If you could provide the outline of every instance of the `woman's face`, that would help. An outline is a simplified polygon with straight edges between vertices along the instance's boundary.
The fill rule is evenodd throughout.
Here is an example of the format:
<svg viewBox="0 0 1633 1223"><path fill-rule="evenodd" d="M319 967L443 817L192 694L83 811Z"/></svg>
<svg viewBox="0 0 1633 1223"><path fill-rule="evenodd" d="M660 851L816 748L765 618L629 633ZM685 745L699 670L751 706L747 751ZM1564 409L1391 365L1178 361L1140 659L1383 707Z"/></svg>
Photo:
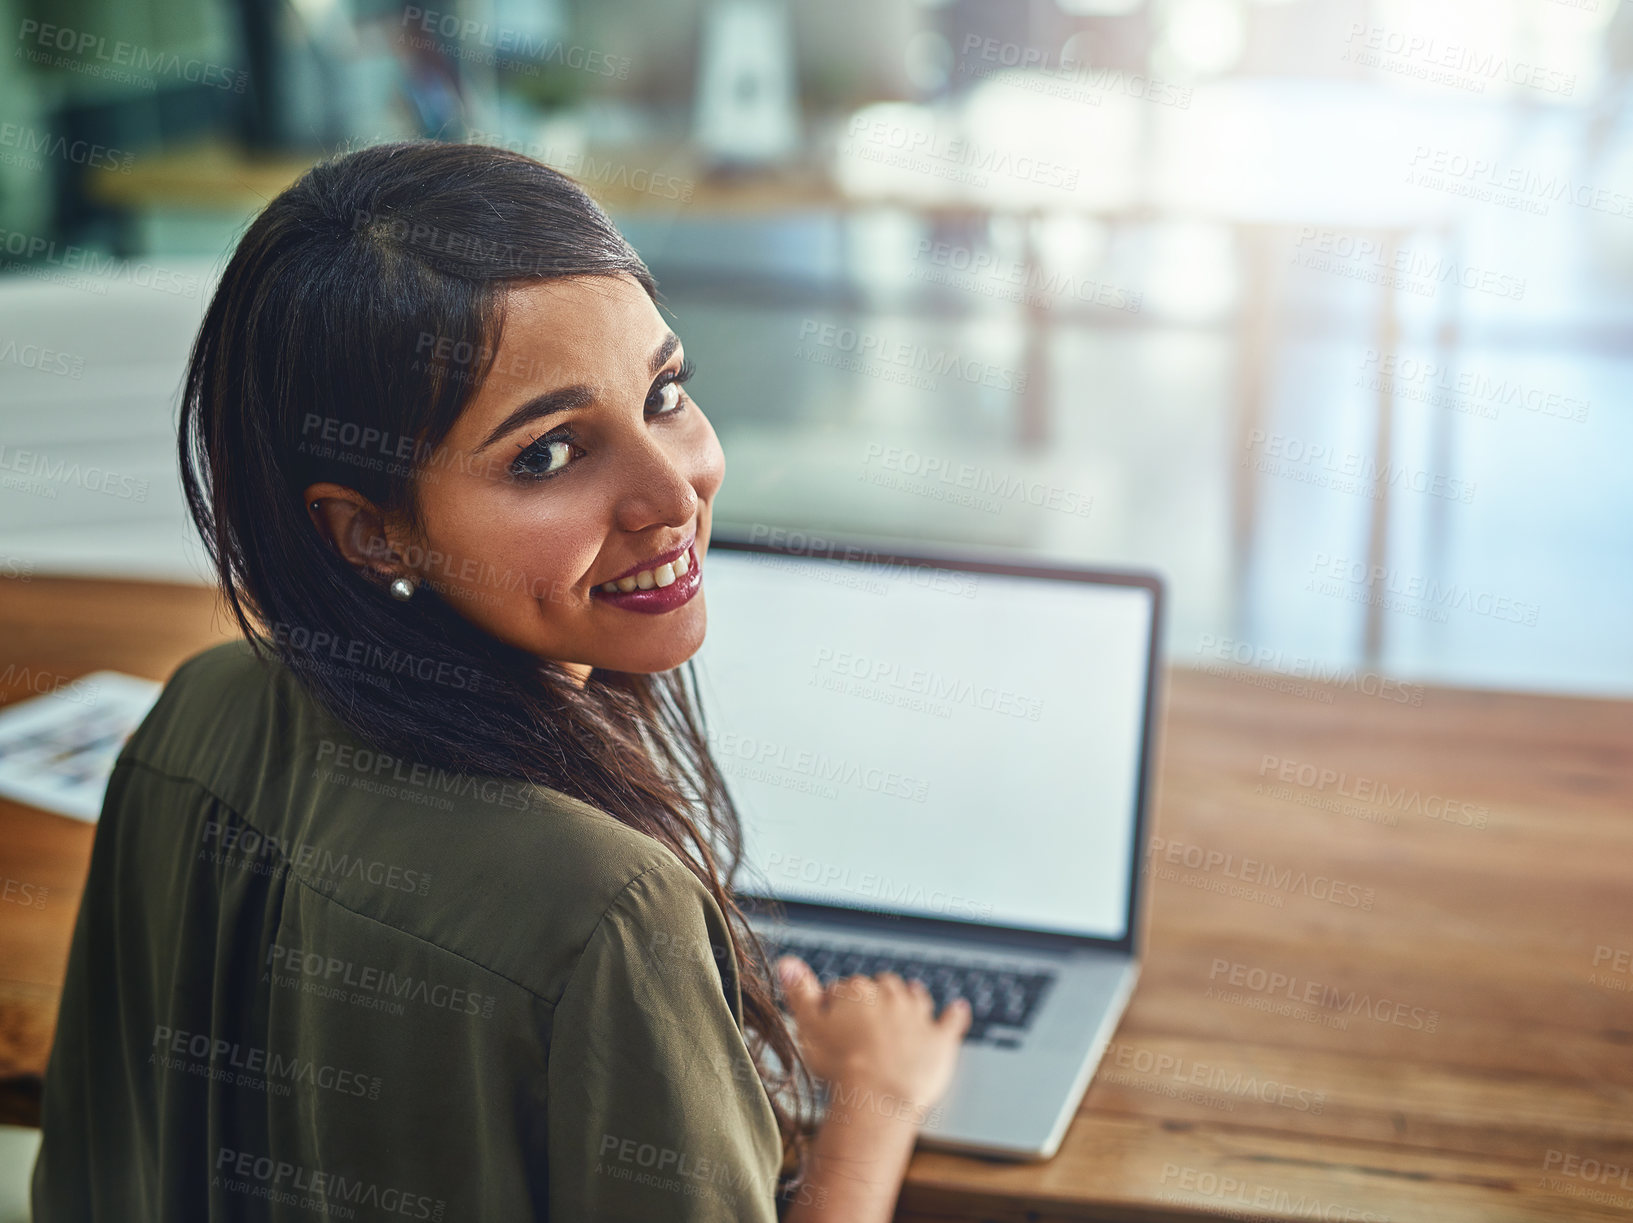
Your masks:
<svg viewBox="0 0 1633 1223"><path fill-rule="evenodd" d="M509 291L500 347L483 385L422 472L418 489L424 531L400 554L417 575L475 625L537 657L569 664L582 677L591 667L643 674L668 670L691 658L705 638L706 616L701 580L710 532L712 503L724 476L724 456L710 423L675 380L683 371L682 347L644 290L630 277L595 276L536 283ZM622 577L629 593L605 588Z"/></svg>

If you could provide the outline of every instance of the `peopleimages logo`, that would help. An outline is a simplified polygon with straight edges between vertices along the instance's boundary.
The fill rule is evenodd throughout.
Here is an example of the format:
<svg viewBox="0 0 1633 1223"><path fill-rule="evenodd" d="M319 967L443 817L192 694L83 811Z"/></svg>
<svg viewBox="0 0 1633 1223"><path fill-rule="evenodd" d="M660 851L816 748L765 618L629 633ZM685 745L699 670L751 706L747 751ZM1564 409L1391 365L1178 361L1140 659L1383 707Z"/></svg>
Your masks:
<svg viewBox="0 0 1633 1223"><path fill-rule="evenodd" d="M357 666L382 674L408 675L422 681L474 692L483 678L483 673L475 669L357 639L348 639L324 629L274 622L271 626L271 639L280 647L291 649L309 658L320 659Z"/></svg>
<svg viewBox="0 0 1633 1223"><path fill-rule="evenodd" d="M874 372L873 362L882 363L876 368L885 373L917 376L920 389L935 389L937 376L1017 394L1024 393L1027 383L1026 372L957 354L953 351L807 318L802 321L794 355L863 373ZM843 356L843 360L820 359L828 354Z"/></svg>
<svg viewBox="0 0 1633 1223"><path fill-rule="evenodd" d="M718 1196L718 1188L723 1185L730 1188L735 1196L764 1196L775 1187L762 1182L756 1170L625 1136L605 1132L601 1139L595 1172L689 1196Z"/></svg>
<svg viewBox="0 0 1633 1223"><path fill-rule="evenodd" d="M1356 385L1492 420L1500 419L1500 408L1522 409L1536 415L1585 424L1592 404L1589 400L1564 394L1508 376L1496 376L1476 370L1459 371L1437 362L1370 348L1365 351Z"/></svg>
<svg viewBox="0 0 1633 1223"><path fill-rule="evenodd" d="M1575 92L1576 74L1522 59L1514 59L1492 50L1414 30L1352 22L1346 35L1344 60L1480 94L1490 82L1501 81L1568 98Z"/></svg>
<svg viewBox="0 0 1633 1223"><path fill-rule="evenodd" d="M0 124L0 147L17 149L20 154L36 154L95 169L103 169L126 173L130 171L134 154L120 149L93 143L82 139L71 141L66 137L15 123Z"/></svg>
<svg viewBox="0 0 1633 1223"><path fill-rule="evenodd" d="M1416 707L1423 705L1424 689L1417 684L1406 684L1371 671L1358 671L1355 667L1329 664L1312 656L1290 655L1284 650L1228 637L1202 634L1195 651L1224 663L1300 679ZM1225 674L1223 669L1206 663L1201 669L1211 674Z"/></svg>
<svg viewBox="0 0 1633 1223"><path fill-rule="evenodd" d="M923 239L917 244L909 277L930 283L943 284L1048 309L1054 299L1068 299L1136 313L1141 309L1142 295L1108 283L1081 276L1063 268L1047 268L1020 260L1004 258L988 250Z"/></svg>
<svg viewBox="0 0 1633 1223"><path fill-rule="evenodd" d="M393 1186L381 1186L333 1171L315 1170L284 1160L224 1146L218 1150L212 1187L328 1215L346 1209L350 1218L357 1206L394 1215L440 1223L444 1216L446 1201Z"/></svg>
<svg viewBox="0 0 1633 1223"><path fill-rule="evenodd" d="M658 198L690 203L696 183L653 168L611 160L601 160L592 154L573 148L558 148L504 136L499 133L473 130L465 133L468 141L507 149L538 160L579 181L601 187L613 187Z"/></svg>
<svg viewBox="0 0 1633 1223"><path fill-rule="evenodd" d="M1334 229L1302 226L1289 263L1294 266L1401 289L1419 296L1432 297L1447 282L1465 290L1518 301L1525 297L1528 280L1499 271L1459 262L1440 253L1432 254L1381 238Z"/></svg>
<svg viewBox="0 0 1633 1223"><path fill-rule="evenodd" d="M826 890L836 889L877 901L890 908L926 910L951 917L990 920L993 910L991 902L948 893L940 889L927 889L922 883L895 878L872 871L853 872L849 866L773 851L764 862L765 873Z"/></svg>
<svg viewBox="0 0 1633 1223"><path fill-rule="evenodd" d="M1389 461L1379 464L1374 457L1355 451L1340 451L1328 445L1256 428L1249 431L1246 452L1238 465L1268 474L1274 474L1337 491L1358 492L1376 499L1385 488L1407 490L1465 504L1472 502L1477 487L1474 483Z"/></svg>
<svg viewBox="0 0 1633 1223"><path fill-rule="evenodd" d="M1149 840L1145 861L1148 867L1157 862L1183 867L1204 874L1214 874L1274 891L1297 895L1367 912L1372 911L1376 890L1321 874L1312 875L1301 869L1279 867L1271 862L1250 857L1238 857L1232 853L1153 835Z"/></svg>
<svg viewBox="0 0 1633 1223"><path fill-rule="evenodd" d="M805 531L755 523L750 532L750 543L770 544L777 552L753 554L756 560L773 564L787 564L790 557L818 557L849 562L846 568L898 578L918 588L965 598L975 598L980 585L979 574L944 568L931 563L883 555L873 549L828 538ZM842 568L823 566L821 570Z"/></svg>
<svg viewBox="0 0 1633 1223"><path fill-rule="evenodd" d="M1184 1057L1134 1046L1115 1041L1110 1051L1115 1067L1134 1070L1137 1074L1163 1079L1243 1099L1251 1099L1317 1115L1323 1113L1326 1093L1299 1087L1238 1069L1187 1061Z"/></svg>
<svg viewBox="0 0 1633 1223"><path fill-rule="evenodd" d="M82 378L85 362L83 356L27 342L20 344L13 338L0 345L0 363L12 364L39 372L68 377L78 381Z"/></svg>
<svg viewBox="0 0 1633 1223"><path fill-rule="evenodd" d="M24 18L19 26L17 57L59 68L155 88L159 77L167 76L177 81L244 94L249 73L190 57L184 60L174 51L162 51L119 40L110 40L100 34Z"/></svg>
<svg viewBox="0 0 1633 1223"><path fill-rule="evenodd" d="M1577 182L1556 170L1545 172L1472 156L1453 150L1419 145L1410 162L1406 182L1481 202L1488 202L1537 215L1548 215L1552 203L1563 203L1621 218L1633 217L1633 196L1587 182Z"/></svg>
<svg viewBox="0 0 1633 1223"><path fill-rule="evenodd" d="M341 780L334 770L338 768L372 781L387 779L398 784L421 788L434 795L472 797L487 803L518 810L531 810L541 799L542 792L525 783L453 771L402 758L370 748L325 738L319 742L314 767L326 765L328 778Z"/></svg>
<svg viewBox="0 0 1633 1223"><path fill-rule="evenodd" d="M927 801L930 782L876 765L871 765L738 732L716 732L710 729L704 737L724 769L737 771L738 761L750 765L747 774L757 780L766 780L762 775L766 770L775 770L805 777L814 785L846 785L872 792L922 803ZM824 796L837 798L837 792L828 792Z"/></svg>
<svg viewBox="0 0 1633 1223"><path fill-rule="evenodd" d="M492 1018L497 997L392 971L273 942L268 949L262 978L278 986L300 985L307 993L344 1000L347 988L377 1004L372 1008L402 1014L405 1001L454 1012Z"/></svg>
<svg viewBox="0 0 1633 1223"><path fill-rule="evenodd" d="M951 485L976 497L985 498L995 512L1001 512L1005 503L1024 504L1086 518L1092 513L1094 496L1043 481L977 464L954 460L946 456L922 453L911 449L869 442L865 450L859 478L870 478L869 468L873 466L909 479L894 481L896 487ZM886 483L873 473L873 483Z"/></svg>
<svg viewBox="0 0 1633 1223"><path fill-rule="evenodd" d="M1121 69L1092 65L1063 51L1057 60L1042 49L972 33L965 34L957 71L962 75L999 81L1011 87L1099 106L1105 94L1114 92L1180 109L1190 109L1193 92L1141 74L1125 74Z"/></svg>
<svg viewBox="0 0 1633 1223"><path fill-rule="evenodd" d="M283 1096L292 1095L292 1084L373 1100L380 1098L382 1078L256 1046L247 1046L205 1033L195 1033L160 1025L155 1028L148 1063L169 1070L177 1070L237 1086Z"/></svg>
<svg viewBox="0 0 1633 1223"><path fill-rule="evenodd" d="M1160 1185L1177 1187L1184 1194L1167 1188L1156 1196L1158 1201L1180 1203L1188 1202L1187 1194L1200 1195L1224 1204L1208 1213L1217 1217L1250 1219L1289 1218L1320 1220L1324 1223L1391 1223L1390 1217L1329 1200L1325 1201L1300 1193L1296 1195L1275 1186L1258 1185L1217 1172L1169 1163L1163 1166Z"/></svg>
<svg viewBox="0 0 1633 1223"><path fill-rule="evenodd" d="M1433 793L1425 794L1416 787L1396 786L1366 776L1264 753L1258 773L1261 778L1272 776L1283 783L1322 793L1330 788L1333 795L1375 805L1391 811L1406 811L1450 824L1484 829L1490 813L1486 807Z"/></svg>
<svg viewBox="0 0 1633 1223"><path fill-rule="evenodd" d="M1593 957L1593 970L1588 979L1588 983L1615 992L1633 992L1633 980L1627 976L1633 969L1633 950L1597 944Z"/></svg>
<svg viewBox="0 0 1633 1223"><path fill-rule="evenodd" d="M1253 994L1297 1004L1307 1004L1346 1017L1365 1017L1379 1023L1432 1033L1438 1030L1439 1012L1382 997L1374 998L1366 991L1346 990L1271 969L1215 957L1210 965L1208 995L1227 1001L1237 1000L1221 992L1225 984Z"/></svg>
<svg viewBox="0 0 1633 1223"><path fill-rule="evenodd" d="M962 705L1004 716L1037 722L1042 718L1042 699L989 685L976 685L967 679L924 668L904 665L898 661L820 647L812 662L812 669L864 681L870 684L897 689L936 701Z"/></svg>
<svg viewBox="0 0 1633 1223"><path fill-rule="evenodd" d="M1403 574L1399 569L1348 557L1315 552L1311 567L1312 577L1304 589L1357 602L1375 603L1391 610L1424 615L1445 623L1447 610L1458 610L1507 622L1535 627L1541 609L1537 604L1487 590L1478 590L1459 583L1446 583L1419 575Z"/></svg>
<svg viewBox="0 0 1633 1223"><path fill-rule="evenodd" d="M198 274L177 272L145 261L133 261L71 243L63 244L44 236L0 228L0 254L17 257L28 267L44 264L72 271L85 271L95 278L87 283L96 287L91 290L105 296L107 284L123 283L190 298L199 297L204 282Z"/></svg>
<svg viewBox="0 0 1633 1223"><path fill-rule="evenodd" d="M5 876L0 876L0 901L17 904L24 907L45 909L50 888Z"/></svg>
<svg viewBox="0 0 1633 1223"><path fill-rule="evenodd" d="M1616 1163L1589 1158L1555 1149L1549 1149L1545 1155L1544 1171L1556 1171L1565 1176L1576 1178L1599 1185L1615 1184L1624 1189L1633 1190L1633 1165Z"/></svg>
<svg viewBox="0 0 1633 1223"><path fill-rule="evenodd" d="M7 664L0 676L0 687L10 692L14 698L24 691L40 696L57 694L74 703L92 705L100 699L101 691L96 683L87 681L82 677L70 677L44 670L21 666L13 662Z"/></svg>
<svg viewBox="0 0 1633 1223"><path fill-rule="evenodd" d="M507 67L536 70L540 66L576 69L592 75L627 79L631 65L630 58L531 34L519 29L496 26L451 12L407 6L402 11L402 25L419 33L464 44L464 55L454 51L454 57L494 63L501 55L522 63L509 63ZM470 51L485 51L488 56L472 55Z"/></svg>
<svg viewBox="0 0 1633 1223"><path fill-rule="evenodd" d="M842 150L872 161L983 187L990 185L990 175L1071 192L1078 188L1081 170L996 145L984 144L966 136L954 135L862 113L852 117Z"/></svg>
<svg viewBox="0 0 1633 1223"><path fill-rule="evenodd" d="M50 499L56 499L57 485L69 485L87 491L139 503L146 501L150 485L148 481L100 467L83 465L77 461L71 462L36 451L20 449L0 443L0 472L19 473L4 478L22 491L46 493Z"/></svg>
<svg viewBox="0 0 1633 1223"><path fill-rule="evenodd" d="M201 842L218 848L214 855L206 848L200 852L223 864L265 868L256 873L279 873L289 868L322 876L315 884L332 890L342 878L423 896L428 893L432 874L356 855L337 853L329 847L303 843L266 834L250 826L211 819L206 822Z"/></svg>

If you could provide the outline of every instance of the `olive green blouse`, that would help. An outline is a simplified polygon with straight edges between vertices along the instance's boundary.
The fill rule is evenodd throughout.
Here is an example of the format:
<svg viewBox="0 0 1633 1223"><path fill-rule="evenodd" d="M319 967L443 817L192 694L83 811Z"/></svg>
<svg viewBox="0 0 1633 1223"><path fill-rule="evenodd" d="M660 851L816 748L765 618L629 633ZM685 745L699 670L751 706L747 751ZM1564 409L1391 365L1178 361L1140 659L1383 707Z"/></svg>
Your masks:
<svg viewBox="0 0 1633 1223"><path fill-rule="evenodd" d="M438 770L374 752L313 701L283 664L259 661L242 640L209 649L182 665L119 758L105 801L75 932L42 1102L43 1141L32 1182L35 1223L177 1223L184 1220L773 1220L780 1146L773 1113L744 1044L740 990L723 913L702 885L666 847L556 790Z"/></svg>

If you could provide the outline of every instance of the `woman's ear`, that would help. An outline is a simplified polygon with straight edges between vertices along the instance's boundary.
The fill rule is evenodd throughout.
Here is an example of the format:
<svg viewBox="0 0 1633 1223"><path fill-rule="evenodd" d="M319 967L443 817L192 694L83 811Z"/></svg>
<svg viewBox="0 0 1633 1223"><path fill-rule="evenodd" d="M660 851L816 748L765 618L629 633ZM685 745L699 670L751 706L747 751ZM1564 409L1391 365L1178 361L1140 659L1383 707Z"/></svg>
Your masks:
<svg viewBox="0 0 1633 1223"><path fill-rule="evenodd" d="M314 483L306 488L304 494L308 515L321 536L343 557L366 575L383 582L402 576L413 576L413 571L402 558L399 543L380 512L369 499L351 489L332 483Z"/></svg>

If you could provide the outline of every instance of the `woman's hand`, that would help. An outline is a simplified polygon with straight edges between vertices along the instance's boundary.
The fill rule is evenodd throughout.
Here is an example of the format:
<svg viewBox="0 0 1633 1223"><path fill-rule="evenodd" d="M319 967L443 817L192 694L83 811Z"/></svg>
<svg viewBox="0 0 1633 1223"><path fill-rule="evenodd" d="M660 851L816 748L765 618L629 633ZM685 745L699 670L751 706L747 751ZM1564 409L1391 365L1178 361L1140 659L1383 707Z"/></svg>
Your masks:
<svg viewBox="0 0 1633 1223"><path fill-rule="evenodd" d="M947 1088L972 1014L967 1001L955 1000L936 1018L928 988L894 974L846 978L824 988L811 969L796 957L784 956L775 965L797 1028L799 1048L811 1072L828 1086L828 1112L811 1148L806 1182L787 1214L785 1223L886 1223L891 1218L920 1125Z"/></svg>
<svg viewBox="0 0 1633 1223"><path fill-rule="evenodd" d="M938 1019L933 1013L933 999L924 984L888 972L875 977L852 976L823 987L810 967L796 957L784 956L775 965L797 1028L800 1049L815 1077L851 1093L870 1093L874 1108L906 1107L918 1123L947 1090L971 1015L969 1004L961 998L950 1003Z"/></svg>

